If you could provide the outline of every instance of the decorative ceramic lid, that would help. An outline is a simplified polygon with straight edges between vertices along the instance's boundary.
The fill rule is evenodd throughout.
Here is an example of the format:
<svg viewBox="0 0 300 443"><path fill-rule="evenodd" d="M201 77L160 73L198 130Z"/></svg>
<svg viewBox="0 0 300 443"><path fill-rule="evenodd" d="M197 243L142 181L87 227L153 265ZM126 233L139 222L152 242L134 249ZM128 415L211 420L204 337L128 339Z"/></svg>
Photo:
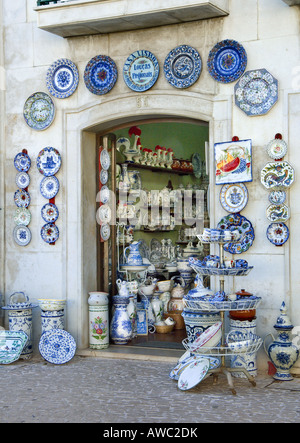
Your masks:
<svg viewBox="0 0 300 443"><path fill-rule="evenodd" d="M277 330L283 329L283 330L287 329L288 330L293 329L294 326L292 324L288 315L287 314L286 310L287 311L286 307L285 302L283 302L280 309L280 315L277 319L277 321L274 327Z"/></svg>

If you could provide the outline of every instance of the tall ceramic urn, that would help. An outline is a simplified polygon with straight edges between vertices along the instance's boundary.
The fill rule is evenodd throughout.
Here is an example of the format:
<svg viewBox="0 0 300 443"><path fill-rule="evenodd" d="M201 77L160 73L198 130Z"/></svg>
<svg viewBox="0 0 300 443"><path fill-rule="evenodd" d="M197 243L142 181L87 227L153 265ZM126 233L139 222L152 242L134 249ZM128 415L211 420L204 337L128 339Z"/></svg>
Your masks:
<svg viewBox="0 0 300 443"><path fill-rule="evenodd" d="M88 300L89 308L89 347L92 349L105 349L109 347L109 319L108 298L108 294L103 292L90 292Z"/></svg>

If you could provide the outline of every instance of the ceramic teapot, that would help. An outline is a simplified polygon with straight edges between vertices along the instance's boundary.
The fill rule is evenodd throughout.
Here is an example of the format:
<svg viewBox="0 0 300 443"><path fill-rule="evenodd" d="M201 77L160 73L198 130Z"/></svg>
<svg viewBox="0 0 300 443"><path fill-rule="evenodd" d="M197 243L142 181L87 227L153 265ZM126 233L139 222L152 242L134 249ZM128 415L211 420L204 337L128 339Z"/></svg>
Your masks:
<svg viewBox="0 0 300 443"><path fill-rule="evenodd" d="M141 266L143 264L143 260L141 255L139 251L139 247L141 243L141 241L134 241L133 243L124 249L124 258L127 265L137 266ZM127 251L129 251L129 253L127 256Z"/></svg>
<svg viewBox="0 0 300 443"><path fill-rule="evenodd" d="M180 279L181 283L174 283L174 285L171 291L171 298L183 298L185 291L184 286L185 288L185 282L183 278L181 277L175 276L171 278L171 280L178 279Z"/></svg>

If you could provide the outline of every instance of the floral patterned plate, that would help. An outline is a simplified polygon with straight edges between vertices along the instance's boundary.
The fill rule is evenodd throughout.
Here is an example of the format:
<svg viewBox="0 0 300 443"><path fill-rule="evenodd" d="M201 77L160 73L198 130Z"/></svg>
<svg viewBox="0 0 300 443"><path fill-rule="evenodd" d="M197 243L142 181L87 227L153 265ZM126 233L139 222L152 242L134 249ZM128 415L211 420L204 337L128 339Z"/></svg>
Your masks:
<svg viewBox="0 0 300 443"><path fill-rule="evenodd" d="M15 211L14 220L15 224L18 225L22 225L26 226L30 223L31 219L31 214L29 210L30 209L20 207Z"/></svg>
<svg viewBox="0 0 300 443"><path fill-rule="evenodd" d="M30 205L30 201L31 201L30 195L27 191L20 189L15 192L14 197L15 204L19 207L26 208Z"/></svg>
<svg viewBox="0 0 300 443"><path fill-rule="evenodd" d="M193 85L198 79L201 73L202 69L202 62L201 57L197 50L187 45L182 45L177 47L170 51L165 60L164 65L164 70L165 76L168 82L173 86L177 88L187 88Z"/></svg>
<svg viewBox="0 0 300 443"><path fill-rule="evenodd" d="M21 152L17 154L14 159L14 165L16 169L20 172L28 172L29 168L30 170L31 162L30 157L25 153Z"/></svg>
<svg viewBox="0 0 300 443"><path fill-rule="evenodd" d="M47 199L51 199L55 197L57 194L59 190L59 183L58 179L54 176L50 176L48 177L44 177L41 182L40 185L40 191L43 197Z"/></svg>
<svg viewBox="0 0 300 443"><path fill-rule="evenodd" d="M41 236L44 241L49 244L54 243L58 240L59 236L59 230L57 226L53 223L46 223L41 229Z"/></svg>
<svg viewBox="0 0 300 443"><path fill-rule="evenodd" d="M86 66L84 74L84 81L86 86L88 90L94 94L98 95L102 95L108 93L114 86L117 80L118 74L116 65L114 61L108 56L102 55L98 55L91 59Z"/></svg>
<svg viewBox="0 0 300 443"><path fill-rule="evenodd" d="M178 382L178 388L182 390L188 390L194 387L200 383L205 377L207 373L210 368L210 364L209 359L203 358L204 359L195 360L180 374Z"/></svg>
<svg viewBox="0 0 300 443"><path fill-rule="evenodd" d="M288 149L285 141L281 139L274 139L268 143L267 148L266 146L267 153L269 157L275 160L279 160L283 158L286 154Z"/></svg>
<svg viewBox="0 0 300 443"><path fill-rule="evenodd" d="M281 246L288 240L289 236L289 230L287 226L283 223L273 223L268 226L267 231L267 237L270 242L276 246Z"/></svg>
<svg viewBox="0 0 300 443"><path fill-rule="evenodd" d="M20 246L25 246L29 244L31 240L32 237L30 229L27 226L23 225L17 225L14 229L13 233L13 237L16 243Z"/></svg>
<svg viewBox="0 0 300 443"><path fill-rule="evenodd" d="M42 207L41 211L41 215L44 221L49 223L53 223L58 219L59 213L58 209L56 205L52 203L47 203Z"/></svg>
<svg viewBox="0 0 300 443"><path fill-rule="evenodd" d="M67 59L59 59L52 64L48 70L46 78L46 85L51 95L55 96L57 98L63 99L68 97L74 93L77 88L79 81L79 75L78 70L76 66L71 60Z"/></svg>
<svg viewBox="0 0 300 443"><path fill-rule="evenodd" d="M252 246L255 236L253 227L250 221L240 214L236 213L237 214L231 214L222 218L218 224L216 228L222 229L234 231L234 230L238 230L240 234L240 239L236 242L231 242L224 244L224 250L232 254L239 254L245 252Z"/></svg>
<svg viewBox="0 0 300 443"><path fill-rule="evenodd" d="M39 344L39 351L42 357L47 361L54 364L62 364L66 363L71 360L74 356L76 351L76 343L74 338L67 331L59 329L52 329L52 330L44 332L41 337Z"/></svg>
<svg viewBox="0 0 300 443"><path fill-rule="evenodd" d="M12 331L0 330L0 364L9 364L14 362L18 360L29 337L22 331Z"/></svg>
<svg viewBox="0 0 300 443"><path fill-rule="evenodd" d="M247 55L243 46L237 42L233 40L226 39L216 44L209 54L207 64L210 75L217 81L224 83L229 83L238 79L245 71L247 64Z"/></svg>
<svg viewBox="0 0 300 443"><path fill-rule="evenodd" d="M44 130L48 128L52 123L54 119L55 111L54 103L49 95L45 93L41 92L36 92L27 99L25 103L23 112L24 118L29 127L35 130Z"/></svg>
<svg viewBox="0 0 300 443"><path fill-rule="evenodd" d="M15 179L17 186L21 189L25 189L29 186L30 180L30 179L29 175L25 172L19 172L16 176L16 181Z"/></svg>

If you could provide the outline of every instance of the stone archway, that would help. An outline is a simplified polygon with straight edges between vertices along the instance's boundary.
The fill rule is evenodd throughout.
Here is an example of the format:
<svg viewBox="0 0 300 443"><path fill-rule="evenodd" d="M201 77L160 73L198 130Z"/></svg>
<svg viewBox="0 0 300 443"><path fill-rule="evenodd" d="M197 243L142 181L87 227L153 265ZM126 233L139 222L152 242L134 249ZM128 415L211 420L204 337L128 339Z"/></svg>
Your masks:
<svg viewBox="0 0 300 443"><path fill-rule="evenodd" d="M84 170L88 163L91 168L96 159L92 155L87 157L83 155L84 149L90 149L91 153L95 152L96 140L96 133L105 131L118 125L136 120L155 118L180 117L193 121L200 120L208 122L210 126L210 145L214 140L228 138L231 126L230 99L215 101L211 96L207 97L185 91L175 91L174 93L164 92L141 95L125 95L110 99L103 98L101 102L89 104L84 108L66 111L64 117L65 151L64 173L65 181L65 204L66 212L64 244L65 258L65 288L68 305L68 329L75 338L80 349L88 347L88 314L87 295L93 288L88 286L93 284L93 255L91 251L92 244L85 234L88 230L89 221L85 218L85 210L88 203ZM213 150L211 150L209 165L213 169ZM214 207L214 194L210 194L211 209ZM96 190L90 189L92 195L96 196ZM214 210L211 214L212 223L214 220Z"/></svg>

